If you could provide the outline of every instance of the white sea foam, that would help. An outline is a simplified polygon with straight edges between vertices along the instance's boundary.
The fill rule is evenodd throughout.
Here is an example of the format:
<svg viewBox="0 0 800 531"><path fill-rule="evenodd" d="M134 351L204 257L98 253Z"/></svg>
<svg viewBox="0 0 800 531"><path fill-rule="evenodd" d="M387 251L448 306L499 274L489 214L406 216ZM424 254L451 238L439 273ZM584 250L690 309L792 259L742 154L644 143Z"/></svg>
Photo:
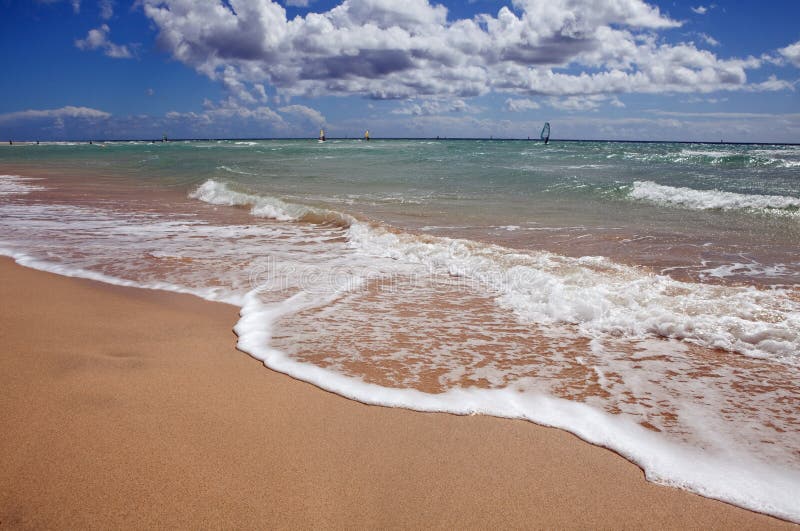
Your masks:
<svg viewBox="0 0 800 531"><path fill-rule="evenodd" d="M714 159L718 159L740 155L741 154L734 151L724 150L719 151L713 150L701 150L683 149L679 154L688 157L705 157Z"/></svg>
<svg viewBox="0 0 800 531"><path fill-rule="evenodd" d="M274 226L259 224L248 225L212 224L197 219L192 215L169 214L113 208L113 204L103 206L10 202L0 201L0 245L2 254L11 256L24 265L64 275L92 279L113 284L188 293L210 300L239 304L243 295L249 290L251 279L247 276L264 270L264 250L269 249L276 256L281 256L279 243L286 247L301 243L305 246L319 245L340 233L341 229L316 228L309 225L288 226L278 230Z"/></svg>
<svg viewBox="0 0 800 531"><path fill-rule="evenodd" d="M719 348L758 358L768 358L791 364L800 363L800 305L781 290L764 291L751 287L712 286L679 282L668 277L617 264L600 257L571 258L542 252L526 253L466 240L417 236L380 230L358 222L349 228L350 244L368 254L417 263L457 276L468 278L497 293L497 303L514 311L522 322L543 324L566 323L575 325L588 337L673 338L712 348Z"/></svg>
<svg viewBox="0 0 800 531"><path fill-rule="evenodd" d="M26 253L3 246L0 241L0 255L9 257L22 266L63 276L86 279L118 286L165 291L183 294L189 294L213 302L221 302L237 306L241 305L243 301L241 297L231 294L227 290L218 288L206 288L200 289L186 287L175 283L165 282L143 282L122 278L83 268L73 265L62 264L37 258Z"/></svg>
<svg viewBox="0 0 800 531"><path fill-rule="evenodd" d="M41 179L12 175L0 175L0 196L5 196L24 195L34 191L44 190L46 188L40 185L30 184L32 181L36 181Z"/></svg>
<svg viewBox="0 0 800 531"><path fill-rule="evenodd" d="M789 276L793 274L799 264L791 264L791 268L788 264L774 264L766 266L758 263L730 263L711 268L704 269L699 271L700 278L724 278L745 276L748 277L771 277L769 278Z"/></svg>
<svg viewBox="0 0 800 531"><path fill-rule="evenodd" d="M300 294L278 304L268 305L260 302L257 291L252 291L247 297L235 330L239 338L239 348L265 363L270 368L316 385L321 388L364 403L423 411L438 411L459 414L481 414L525 420L570 431L588 442L612 449L641 467L650 481L687 489L706 496L730 502L743 507L800 522L800 509L796 503L800 477L797 471L755 460L748 455L722 450L711 452L671 441L625 417L606 413L585 404L528 392L524 380L502 389L455 388L441 394L430 394L416 390L383 387L306 363L299 362L270 346L273 325L281 316L301 310L310 303Z"/></svg>
<svg viewBox="0 0 800 531"><path fill-rule="evenodd" d="M796 160L798 151L785 149L757 150L743 148L739 150L727 149L685 149L664 153L655 152L645 153L639 151L623 153L623 158L648 163L672 163L709 164L716 166L732 165L753 168L765 167L770 168L789 168L797 166L800 162ZM606 157L612 158L613 154Z"/></svg>
<svg viewBox="0 0 800 531"><path fill-rule="evenodd" d="M676 161L681 161L690 160L698 158L709 159L710 163L716 165L724 163L728 161L739 161L748 167L779 167L787 168L796 167L800 162L796 160L791 160L791 157L796 157L798 153L794 150L784 149L774 149L770 150L764 149L734 151L728 150L722 150L718 151L710 150L692 150L684 149L676 157Z"/></svg>
<svg viewBox="0 0 800 531"><path fill-rule="evenodd" d="M675 187L662 185L649 181L635 181L629 194L630 198L664 204L673 205L696 210L727 210L742 209L773 210L796 209L800 208L800 197L750 194L744 194L714 190L699 190L683 187Z"/></svg>

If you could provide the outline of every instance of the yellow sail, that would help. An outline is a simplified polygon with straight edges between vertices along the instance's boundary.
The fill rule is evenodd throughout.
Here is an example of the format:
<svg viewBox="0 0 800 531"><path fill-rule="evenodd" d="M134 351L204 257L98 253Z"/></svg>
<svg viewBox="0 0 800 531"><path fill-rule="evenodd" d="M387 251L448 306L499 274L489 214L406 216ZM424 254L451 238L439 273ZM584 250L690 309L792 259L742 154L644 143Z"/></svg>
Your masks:
<svg viewBox="0 0 800 531"><path fill-rule="evenodd" d="M370 135L368 130L366 130L364 136L365 140L368 141L370 140Z"/></svg>

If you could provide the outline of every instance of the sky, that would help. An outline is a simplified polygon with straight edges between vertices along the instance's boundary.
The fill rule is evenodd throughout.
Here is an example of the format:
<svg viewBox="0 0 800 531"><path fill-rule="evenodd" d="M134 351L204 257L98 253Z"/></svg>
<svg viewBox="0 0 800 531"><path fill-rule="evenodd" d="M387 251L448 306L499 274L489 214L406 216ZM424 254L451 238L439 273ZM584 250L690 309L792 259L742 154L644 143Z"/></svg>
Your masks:
<svg viewBox="0 0 800 531"><path fill-rule="evenodd" d="M537 138L545 120L551 122L553 139L800 142L800 0L676 1L614 0L473 0L436 2L421 0L0 0L0 140L55 140L183 138L240 138L315 137L323 127L329 137L361 137L368 128L372 137L452 137Z"/></svg>

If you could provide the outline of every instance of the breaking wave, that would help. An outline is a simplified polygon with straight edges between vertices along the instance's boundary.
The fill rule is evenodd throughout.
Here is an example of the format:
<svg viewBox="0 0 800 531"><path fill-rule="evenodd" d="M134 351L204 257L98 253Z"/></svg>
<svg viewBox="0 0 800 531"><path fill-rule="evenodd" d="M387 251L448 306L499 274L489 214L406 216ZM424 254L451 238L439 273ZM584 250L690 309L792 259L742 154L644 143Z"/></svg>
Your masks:
<svg viewBox="0 0 800 531"><path fill-rule="evenodd" d="M233 190L227 183L217 181L210 179L189 194L190 197L214 205L239 206L249 206L251 215L256 217L274 219L280 221L292 221L305 222L320 225L348 227L355 221L351 216L331 210L285 202L278 198Z"/></svg>
<svg viewBox="0 0 800 531"><path fill-rule="evenodd" d="M655 337L676 339L709 348L718 348L756 358L765 358L796 365L800 351L800 304L781 290L762 290L754 287L718 286L683 282L639 268L622 265L601 257L573 258L546 252L525 252L480 242L404 232L356 220L348 215L285 202L273 197L233 191L223 183L208 181L189 195L213 204L250 206L252 215L286 221L346 220L348 246L368 257L390 258L396 262L423 265L428 271L466 279L492 293L500 306L511 310L522 323L575 325L584 337L645 339ZM647 183L638 190L668 189L662 195L678 189Z"/></svg>
<svg viewBox="0 0 800 531"><path fill-rule="evenodd" d="M715 190L700 190L684 187L675 187L662 185L649 181L635 181L629 193L629 198L648 201L661 204L677 206L694 210L751 210L797 212L800 207L800 198L788 196L745 194Z"/></svg>

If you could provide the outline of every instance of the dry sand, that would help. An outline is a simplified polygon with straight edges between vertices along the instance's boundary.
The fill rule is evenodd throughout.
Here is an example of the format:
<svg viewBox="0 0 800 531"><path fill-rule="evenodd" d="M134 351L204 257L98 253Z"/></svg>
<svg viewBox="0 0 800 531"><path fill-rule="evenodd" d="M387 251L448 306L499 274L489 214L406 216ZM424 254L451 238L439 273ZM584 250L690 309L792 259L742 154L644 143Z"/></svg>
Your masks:
<svg viewBox="0 0 800 531"><path fill-rule="evenodd" d="M645 482L642 471L612 452L585 443L567 433L522 421L421 413L359 404L274 372L234 348L236 308L174 294L115 287L21 268L3 257L0 268L0 528L241 527L593 527L790 527L787 523L698 496Z"/></svg>

